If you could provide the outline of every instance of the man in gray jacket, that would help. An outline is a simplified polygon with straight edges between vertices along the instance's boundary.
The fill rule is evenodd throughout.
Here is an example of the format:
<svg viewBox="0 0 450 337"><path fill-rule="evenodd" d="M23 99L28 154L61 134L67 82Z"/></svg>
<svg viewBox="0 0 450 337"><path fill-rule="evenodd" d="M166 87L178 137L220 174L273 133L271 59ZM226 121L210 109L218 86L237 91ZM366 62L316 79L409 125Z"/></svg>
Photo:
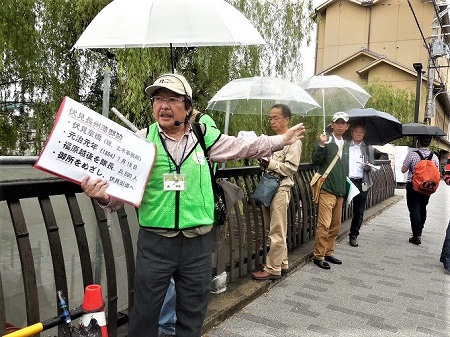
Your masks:
<svg viewBox="0 0 450 337"><path fill-rule="evenodd" d="M353 248L358 246L357 238L363 221L363 217L366 204L367 192L373 183L372 178L372 167L363 163L374 164L374 152L372 146L365 144L364 139L363 141L366 131L365 126L360 124L351 125L351 132L352 140L349 147L349 178L359 190L361 192L353 198L353 216L349 236L349 243Z"/></svg>

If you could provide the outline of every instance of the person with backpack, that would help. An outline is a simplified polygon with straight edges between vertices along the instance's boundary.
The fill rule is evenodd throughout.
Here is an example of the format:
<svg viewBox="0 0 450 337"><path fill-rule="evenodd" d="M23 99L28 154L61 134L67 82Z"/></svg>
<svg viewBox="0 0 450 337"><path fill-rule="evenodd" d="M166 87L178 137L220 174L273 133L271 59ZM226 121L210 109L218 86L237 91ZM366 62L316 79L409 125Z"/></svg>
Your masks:
<svg viewBox="0 0 450 337"><path fill-rule="evenodd" d="M439 166L439 158L429 150L432 137L430 136L421 135L417 137L418 145L418 150L408 153L404 161L401 169L402 173L408 172L406 187L406 194L407 204L410 215L411 228L412 232L412 236L409 240L410 244L421 245L421 237L423 228L426 221L426 207L429 201L430 195L436 191L440 179Z"/></svg>

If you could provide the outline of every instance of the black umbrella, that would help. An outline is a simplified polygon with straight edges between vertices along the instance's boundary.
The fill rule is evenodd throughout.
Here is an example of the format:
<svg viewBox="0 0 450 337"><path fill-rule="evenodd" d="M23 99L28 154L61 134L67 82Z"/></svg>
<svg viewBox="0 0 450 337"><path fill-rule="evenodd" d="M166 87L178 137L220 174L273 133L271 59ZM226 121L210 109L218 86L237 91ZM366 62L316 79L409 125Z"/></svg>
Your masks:
<svg viewBox="0 0 450 337"><path fill-rule="evenodd" d="M388 113L376 110L372 108L363 109L361 108L356 108L348 111L350 127L348 131L344 134L344 138L348 140L351 139L350 131L351 125L360 124L364 125L366 129L366 133L364 139L364 143L372 145L383 145L391 141L402 137L402 124L393 116ZM326 130L331 132L331 126Z"/></svg>
<svg viewBox="0 0 450 337"><path fill-rule="evenodd" d="M383 145L397 139L402 137L402 124L392 115L386 112L376 110L372 108L361 109L357 108L358 109L352 109L347 112L349 116L349 122L351 125L358 124L364 125L366 129L366 133L364 139L364 143L372 145Z"/></svg>
<svg viewBox="0 0 450 337"><path fill-rule="evenodd" d="M446 134L443 130L436 126L423 124L419 123L408 123L402 125L402 135L405 136L417 136L422 135L435 137L433 136L446 136Z"/></svg>

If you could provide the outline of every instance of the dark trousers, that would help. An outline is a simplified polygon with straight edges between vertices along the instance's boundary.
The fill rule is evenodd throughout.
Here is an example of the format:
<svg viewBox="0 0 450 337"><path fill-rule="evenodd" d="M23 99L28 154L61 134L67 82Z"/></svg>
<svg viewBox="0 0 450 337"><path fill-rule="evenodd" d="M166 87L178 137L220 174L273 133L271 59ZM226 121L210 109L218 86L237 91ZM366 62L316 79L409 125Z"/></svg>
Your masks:
<svg viewBox="0 0 450 337"><path fill-rule="evenodd" d="M446 231L446 235L444 241L442 250L440 260L444 265L444 267L450 271L450 220Z"/></svg>
<svg viewBox="0 0 450 337"><path fill-rule="evenodd" d="M130 316L128 337L158 337L158 322L163 301L172 275L175 281L176 295L176 336L181 337L201 337L201 331L207 308L210 293L212 272L211 257L211 233L191 238L187 238L181 233L174 237L166 237L144 230L140 228L137 245L136 266L134 285L134 303Z"/></svg>
<svg viewBox="0 0 450 337"><path fill-rule="evenodd" d="M424 225L426 221L427 212L426 211L426 207L429 201L429 196L423 194L416 191L412 188L412 183L407 183L406 188L406 193L407 205L410 215L411 228L413 236L421 236Z"/></svg>
<svg viewBox="0 0 450 337"><path fill-rule="evenodd" d="M349 236L353 236L358 237L359 233L363 220L364 212L366 205L367 195L368 191L362 192L362 182L353 182L356 187L360 190L360 193L353 198L353 216L350 229Z"/></svg>

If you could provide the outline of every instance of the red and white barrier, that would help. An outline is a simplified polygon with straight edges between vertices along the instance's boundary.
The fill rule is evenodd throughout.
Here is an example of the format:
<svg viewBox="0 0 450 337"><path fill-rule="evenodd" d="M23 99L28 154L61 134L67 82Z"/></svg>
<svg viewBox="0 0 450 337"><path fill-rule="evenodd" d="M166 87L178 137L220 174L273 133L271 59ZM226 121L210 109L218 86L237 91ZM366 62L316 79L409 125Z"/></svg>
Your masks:
<svg viewBox="0 0 450 337"><path fill-rule="evenodd" d="M85 289L84 300L83 298L82 308L85 313L81 318L80 323L86 327L89 325L92 318L95 318L98 324L101 328L101 337L108 337L108 333L107 329L106 318L104 308L105 307L103 299L101 286L96 284L88 285Z"/></svg>

